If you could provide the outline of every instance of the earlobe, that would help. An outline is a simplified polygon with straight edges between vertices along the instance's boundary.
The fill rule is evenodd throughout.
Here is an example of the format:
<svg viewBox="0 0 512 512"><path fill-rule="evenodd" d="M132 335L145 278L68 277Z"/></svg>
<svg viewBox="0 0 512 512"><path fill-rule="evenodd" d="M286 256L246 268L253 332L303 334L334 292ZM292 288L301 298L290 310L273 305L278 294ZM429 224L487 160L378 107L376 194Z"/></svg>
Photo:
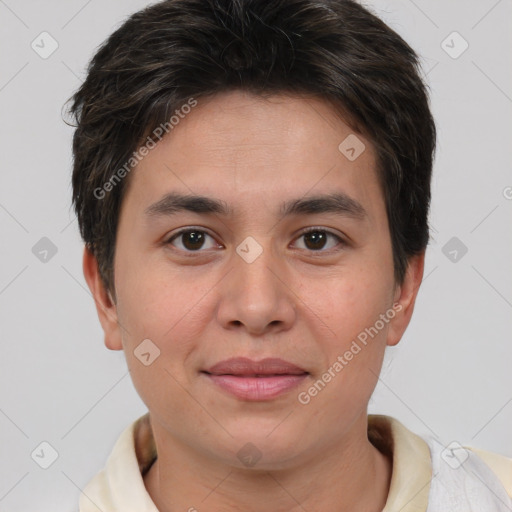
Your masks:
<svg viewBox="0 0 512 512"><path fill-rule="evenodd" d="M410 322L414 308L415 302L423 277L425 252L414 256L409 259L407 270L402 284L398 286L395 293L394 302L397 307L395 308L398 312L389 327L387 339L387 345L392 346L398 344Z"/></svg>
<svg viewBox="0 0 512 512"><path fill-rule="evenodd" d="M87 247L84 247L83 268L84 276L95 302L97 313L104 332L105 340L105 345L112 350L120 350L123 348L122 343L122 338L118 321L117 312L117 308L110 293L106 288L100 275L97 259Z"/></svg>

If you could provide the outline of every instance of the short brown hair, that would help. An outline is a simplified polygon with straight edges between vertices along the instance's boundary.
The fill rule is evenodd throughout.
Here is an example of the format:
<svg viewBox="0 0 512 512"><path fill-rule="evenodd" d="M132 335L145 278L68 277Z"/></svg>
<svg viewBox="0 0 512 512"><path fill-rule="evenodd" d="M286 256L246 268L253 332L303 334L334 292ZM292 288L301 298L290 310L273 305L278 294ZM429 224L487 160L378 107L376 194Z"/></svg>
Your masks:
<svg viewBox="0 0 512 512"><path fill-rule="evenodd" d="M97 258L102 279L107 288L113 292L113 263L120 205L127 186L128 179L112 181L133 157L134 152L155 127L167 122L174 112L189 101L236 89L262 95L281 93L312 95L331 103L357 133L365 135L375 147L378 160L378 176L385 200L393 251L395 280L402 284L409 258L424 251L429 239L428 218L431 176L436 134L425 85L420 75L418 57L408 44L379 18L353 0L166 0L135 13L102 44L90 63L86 80L73 96L70 111L76 122L73 144L74 164L72 180L74 205L83 240Z"/></svg>

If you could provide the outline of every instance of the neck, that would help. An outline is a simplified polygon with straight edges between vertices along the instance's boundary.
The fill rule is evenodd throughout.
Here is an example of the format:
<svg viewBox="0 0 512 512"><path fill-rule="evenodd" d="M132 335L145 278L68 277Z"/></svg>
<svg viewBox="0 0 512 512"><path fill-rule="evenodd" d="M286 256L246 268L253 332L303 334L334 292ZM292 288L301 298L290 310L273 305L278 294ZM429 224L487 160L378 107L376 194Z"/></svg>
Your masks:
<svg viewBox="0 0 512 512"><path fill-rule="evenodd" d="M211 512L233 512L241 510L250 510L254 512L303 512L307 510L330 510L338 512L377 512L384 508L389 490L392 467L391 460L378 451L369 441L366 434L366 414L350 434L337 444L304 459L293 467L274 471L243 469L223 464L201 456L188 446L184 446L160 432L157 425L153 425L158 458L144 477L146 489L160 512L196 511L207 510Z"/></svg>

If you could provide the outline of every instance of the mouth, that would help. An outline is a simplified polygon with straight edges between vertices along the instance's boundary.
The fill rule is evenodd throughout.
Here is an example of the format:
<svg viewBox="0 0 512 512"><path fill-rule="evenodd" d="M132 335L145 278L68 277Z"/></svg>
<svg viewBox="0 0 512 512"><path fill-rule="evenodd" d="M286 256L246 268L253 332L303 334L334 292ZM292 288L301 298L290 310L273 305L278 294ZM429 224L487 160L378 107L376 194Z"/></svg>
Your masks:
<svg viewBox="0 0 512 512"><path fill-rule="evenodd" d="M298 386L309 374L306 370L285 360L274 358L269 358L257 361L246 358L233 358L221 362L201 372L208 380L228 394L247 401L262 401L274 399Z"/></svg>
<svg viewBox="0 0 512 512"><path fill-rule="evenodd" d="M217 375L226 375L262 377L280 375L300 375L308 372L304 369L292 363L279 358L266 358L259 361L255 361L244 357L238 357L222 361L203 371L208 374Z"/></svg>

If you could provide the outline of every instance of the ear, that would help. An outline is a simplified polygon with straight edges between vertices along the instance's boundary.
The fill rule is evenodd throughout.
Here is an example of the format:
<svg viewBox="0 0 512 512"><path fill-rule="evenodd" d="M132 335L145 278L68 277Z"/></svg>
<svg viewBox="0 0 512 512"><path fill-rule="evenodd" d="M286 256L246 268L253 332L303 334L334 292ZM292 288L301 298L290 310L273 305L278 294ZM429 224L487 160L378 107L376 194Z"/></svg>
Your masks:
<svg viewBox="0 0 512 512"><path fill-rule="evenodd" d="M414 308L415 301L423 278L424 267L425 251L420 254L413 256L409 259L408 265L403 283L396 287L394 298L394 307L396 314L392 321L390 322L387 339L387 345L392 346L397 345L404 333L411 319Z"/></svg>
<svg viewBox="0 0 512 512"><path fill-rule="evenodd" d="M119 350L123 349L122 340L117 314L117 309L112 299L110 292L106 290L105 286L101 278L96 257L91 252L86 246L83 257L83 268L84 276L95 302L98 316L104 332L104 337L106 347L112 350Z"/></svg>

